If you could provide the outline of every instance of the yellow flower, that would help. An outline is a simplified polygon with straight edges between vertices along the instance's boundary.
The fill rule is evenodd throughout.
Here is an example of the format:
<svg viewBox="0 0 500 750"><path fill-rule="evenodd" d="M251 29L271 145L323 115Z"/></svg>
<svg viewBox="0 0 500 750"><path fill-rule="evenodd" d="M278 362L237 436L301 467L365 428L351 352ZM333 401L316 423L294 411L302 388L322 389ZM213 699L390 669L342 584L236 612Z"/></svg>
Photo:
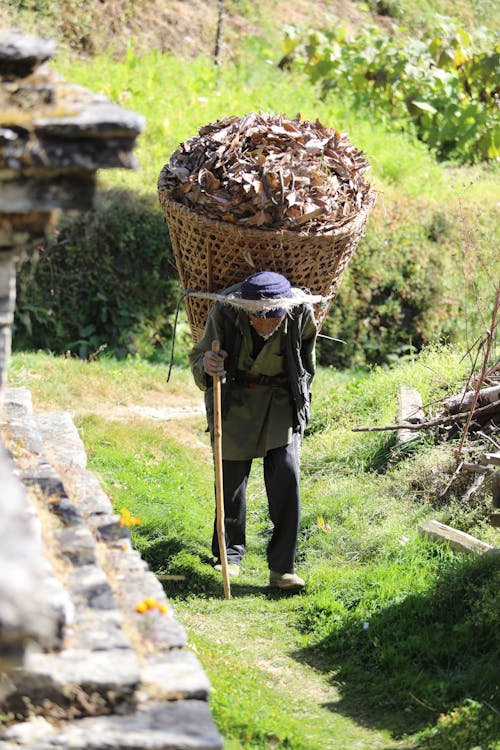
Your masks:
<svg viewBox="0 0 500 750"><path fill-rule="evenodd" d="M163 604L160 604L158 608L161 613L161 614L165 614L168 612L168 608L167 605Z"/></svg>
<svg viewBox="0 0 500 750"><path fill-rule="evenodd" d="M130 527L139 525L141 522L140 518L132 515L130 511L126 508L122 508L120 511L120 526Z"/></svg>
<svg viewBox="0 0 500 750"><path fill-rule="evenodd" d="M158 607L158 603L155 597L147 597L144 599L144 603L147 609L155 609Z"/></svg>
<svg viewBox="0 0 500 750"><path fill-rule="evenodd" d="M137 603L135 608L138 613L143 614L148 610L148 608L147 604L143 601L138 603Z"/></svg>

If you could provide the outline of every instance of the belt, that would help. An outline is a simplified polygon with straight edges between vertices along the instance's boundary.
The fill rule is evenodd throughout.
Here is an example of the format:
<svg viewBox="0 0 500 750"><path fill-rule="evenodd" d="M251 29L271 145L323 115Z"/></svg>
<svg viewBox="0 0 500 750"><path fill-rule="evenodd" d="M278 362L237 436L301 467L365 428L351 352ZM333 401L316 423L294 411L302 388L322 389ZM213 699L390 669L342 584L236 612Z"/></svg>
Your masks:
<svg viewBox="0 0 500 750"><path fill-rule="evenodd" d="M271 376L256 374L248 372L238 371L235 377L235 382L245 387L253 388L259 385L266 385L286 387L288 383L288 379L287 375L281 375Z"/></svg>

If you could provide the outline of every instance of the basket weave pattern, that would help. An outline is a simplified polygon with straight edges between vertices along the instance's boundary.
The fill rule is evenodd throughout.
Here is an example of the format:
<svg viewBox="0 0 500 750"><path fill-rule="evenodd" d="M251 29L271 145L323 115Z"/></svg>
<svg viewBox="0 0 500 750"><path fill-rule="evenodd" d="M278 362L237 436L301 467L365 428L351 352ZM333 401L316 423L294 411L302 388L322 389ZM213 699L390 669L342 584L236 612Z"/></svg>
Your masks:
<svg viewBox="0 0 500 750"><path fill-rule="evenodd" d="M283 274L292 284L313 294L332 298L329 303L315 306L315 317L319 329L336 294L339 281L358 244L376 197L370 192L364 206L349 220L345 220L331 232L323 234L310 234L279 230L274 231L247 227L211 219L171 200L168 191L160 192L159 198L168 228L181 283L184 290L203 292L219 292L234 284L242 281L249 275L257 271L271 270ZM211 301L187 296L187 315L193 339L198 342L203 332Z"/></svg>

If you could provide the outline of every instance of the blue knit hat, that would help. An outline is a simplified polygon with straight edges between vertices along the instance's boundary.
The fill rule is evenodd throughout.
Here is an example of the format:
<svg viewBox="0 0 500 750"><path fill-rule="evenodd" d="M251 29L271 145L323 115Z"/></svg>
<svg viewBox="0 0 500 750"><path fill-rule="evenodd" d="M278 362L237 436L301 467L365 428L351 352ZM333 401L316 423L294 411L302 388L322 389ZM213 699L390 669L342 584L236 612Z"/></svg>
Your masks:
<svg viewBox="0 0 500 750"><path fill-rule="evenodd" d="M281 274L269 271L265 271L255 273L248 277L241 285L241 298L250 300L290 298L292 295L290 282ZM271 318L281 317L286 314L286 309L282 308L274 308L261 314L262 317Z"/></svg>

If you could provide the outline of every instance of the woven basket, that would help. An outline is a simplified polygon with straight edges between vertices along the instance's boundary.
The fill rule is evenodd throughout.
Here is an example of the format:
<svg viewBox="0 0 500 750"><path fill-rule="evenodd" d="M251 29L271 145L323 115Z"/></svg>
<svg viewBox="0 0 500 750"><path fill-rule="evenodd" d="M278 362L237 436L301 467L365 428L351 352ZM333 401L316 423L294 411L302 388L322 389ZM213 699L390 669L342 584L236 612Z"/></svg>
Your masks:
<svg viewBox="0 0 500 750"><path fill-rule="evenodd" d="M168 228L181 283L184 290L203 292L219 292L258 271L269 270L284 274L292 284L313 294L331 298L328 304L315 304L315 317L319 330L335 296L339 281L359 242L375 200L374 191L369 191L365 203L353 217L343 220L333 231L323 234L308 234L290 231L249 228L209 218L171 200L168 192L159 190L159 198ZM198 341L203 333L211 301L187 296L187 314L193 340Z"/></svg>

